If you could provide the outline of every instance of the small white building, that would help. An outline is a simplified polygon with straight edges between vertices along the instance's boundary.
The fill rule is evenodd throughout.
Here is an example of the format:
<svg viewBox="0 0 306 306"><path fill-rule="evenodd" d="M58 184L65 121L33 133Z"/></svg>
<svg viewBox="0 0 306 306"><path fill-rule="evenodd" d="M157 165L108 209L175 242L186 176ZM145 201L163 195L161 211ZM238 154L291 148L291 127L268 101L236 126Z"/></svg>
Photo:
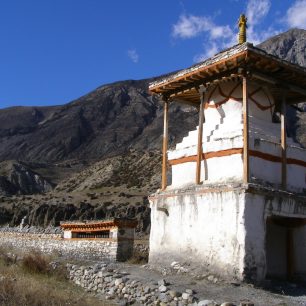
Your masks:
<svg viewBox="0 0 306 306"><path fill-rule="evenodd" d="M151 93L161 96L164 102L164 123L162 188L149 198L151 206L150 263L168 266L172 261L186 262L200 269L206 270L225 278L256 282L270 277L295 278L306 278L306 150L286 135L286 106L306 100L306 69L275 57L245 42L228 49L205 61L156 81L149 86ZM189 132L174 150L168 150L168 105L177 101L198 107L199 113L199 124L196 130Z"/></svg>
<svg viewBox="0 0 306 306"><path fill-rule="evenodd" d="M79 243L80 252L83 246L82 242L86 241L90 241L90 249L86 251L92 250L96 254L96 249L100 250L102 259L106 257L109 259L119 261L125 261L133 256L134 236L135 229L137 225L137 221L133 219L114 218L109 220L72 221L65 221L61 222L61 228L63 232L63 238L68 244L70 239L71 243L78 241ZM87 243L84 247L88 247Z"/></svg>

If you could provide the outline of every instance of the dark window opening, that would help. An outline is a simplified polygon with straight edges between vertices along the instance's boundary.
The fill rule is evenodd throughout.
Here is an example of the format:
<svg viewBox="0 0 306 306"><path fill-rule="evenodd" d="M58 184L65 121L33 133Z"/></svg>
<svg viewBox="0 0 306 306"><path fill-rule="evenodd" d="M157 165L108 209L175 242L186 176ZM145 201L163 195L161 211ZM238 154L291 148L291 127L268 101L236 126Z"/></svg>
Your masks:
<svg viewBox="0 0 306 306"><path fill-rule="evenodd" d="M107 231L103 231L87 232L80 232L76 233L76 238L109 238L110 236L110 232L109 230Z"/></svg>
<svg viewBox="0 0 306 306"><path fill-rule="evenodd" d="M266 234L266 249L267 271L267 278L273 278L291 280L295 280L300 275L305 274L306 267L303 257L305 236L306 230L306 219L285 217L278 217L274 216L267 219Z"/></svg>

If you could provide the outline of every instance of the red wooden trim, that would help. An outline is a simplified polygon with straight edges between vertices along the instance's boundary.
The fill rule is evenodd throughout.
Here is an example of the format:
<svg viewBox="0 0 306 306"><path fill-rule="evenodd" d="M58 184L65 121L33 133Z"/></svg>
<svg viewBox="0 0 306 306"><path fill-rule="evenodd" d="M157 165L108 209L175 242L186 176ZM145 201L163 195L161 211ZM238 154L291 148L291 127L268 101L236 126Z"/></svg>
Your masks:
<svg viewBox="0 0 306 306"><path fill-rule="evenodd" d="M174 165L190 162L196 162L197 158L197 156L195 155L191 156L189 156L176 159L170 160L169 161L169 165Z"/></svg>
<svg viewBox="0 0 306 306"><path fill-rule="evenodd" d="M243 152L243 148L235 148L233 149L224 150L220 151L203 153L203 159L208 159L216 157L223 157L232 155L237 154L242 154ZM258 151L253 150L249 150L249 154L250 156L260 158L268 161L281 163L282 159L280 156L276 156L271 154L265 153ZM190 162L196 162L197 155L192 155L194 156L189 156L171 160L168 161L171 166L174 165ZM292 158L287 158L287 164L292 164L300 166L306 167L306 161L296 159Z"/></svg>
<svg viewBox="0 0 306 306"><path fill-rule="evenodd" d="M122 228L120 227L127 228L135 228L137 225L137 221L129 220L115 220L113 221L104 221L106 222L101 221L85 223L77 223L79 222L73 223L75 222L69 223L63 223L61 224L61 228L65 230L78 231L98 231L109 230L113 228Z"/></svg>
<svg viewBox="0 0 306 306"><path fill-rule="evenodd" d="M271 154L265 153L258 151L253 150L249 150L249 154L253 157L256 157L267 160L268 161L277 162L281 163L282 161L282 157L280 156L276 156ZM306 161L296 159L292 158L287 158L287 164L292 164L301 166L306 167Z"/></svg>
<svg viewBox="0 0 306 306"><path fill-rule="evenodd" d="M202 153L202 159L208 159L216 157L220 157L229 156L235 154L241 154L243 153L243 149L241 148L233 148L235 149L230 149L219 151L212 152ZM169 164L172 165L180 164L188 162L196 162L197 160L197 156L195 155L193 156L189 156L171 160L169 160Z"/></svg>
<svg viewBox="0 0 306 306"><path fill-rule="evenodd" d="M229 156L235 154L241 154L243 153L243 149L241 148L232 148L234 149L229 149L220 151L212 152L203 153L203 157L204 159L208 159L216 157L220 157Z"/></svg>

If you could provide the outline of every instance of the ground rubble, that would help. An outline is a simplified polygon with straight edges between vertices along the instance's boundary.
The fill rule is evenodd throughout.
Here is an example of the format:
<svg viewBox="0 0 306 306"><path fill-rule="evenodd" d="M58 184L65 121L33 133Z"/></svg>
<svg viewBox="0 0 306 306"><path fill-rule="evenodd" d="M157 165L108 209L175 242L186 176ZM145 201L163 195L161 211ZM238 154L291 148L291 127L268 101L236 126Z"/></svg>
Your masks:
<svg viewBox="0 0 306 306"><path fill-rule="evenodd" d="M202 278L191 274L188 269L177 263L173 263L171 267L166 271L158 271L149 265L133 265L129 264L100 262L86 265L74 264L67 264L67 268L70 280L76 284L104 299L110 300L114 303L120 305L169 305L220 306L262 306L273 305L281 306L302 305L306 306L306 290L294 288L296 292L295 296L286 295L283 290L282 294L273 293L253 286L236 282L229 283L223 282L213 275L206 275Z"/></svg>

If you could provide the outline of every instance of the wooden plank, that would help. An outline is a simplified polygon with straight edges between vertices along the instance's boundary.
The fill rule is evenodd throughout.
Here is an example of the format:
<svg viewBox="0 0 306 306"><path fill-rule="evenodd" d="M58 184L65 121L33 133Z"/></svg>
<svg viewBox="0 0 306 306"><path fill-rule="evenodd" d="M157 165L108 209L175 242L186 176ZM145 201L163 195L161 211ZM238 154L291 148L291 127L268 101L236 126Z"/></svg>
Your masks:
<svg viewBox="0 0 306 306"><path fill-rule="evenodd" d="M281 179L281 183L282 189L286 190L287 184L287 153L286 134L286 97L284 93L282 100L281 107L281 152L282 152L281 156L282 162Z"/></svg>
<svg viewBox="0 0 306 306"><path fill-rule="evenodd" d="M164 102L164 121L163 140L163 147L162 166L162 190L165 190L167 186L167 160L168 140L168 119L169 103L168 99L165 99Z"/></svg>
<svg viewBox="0 0 306 306"><path fill-rule="evenodd" d="M228 149L219 151L208 152L206 153L202 153L202 160L204 159L206 160L212 158L228 156L236 154L241 154L243 153L243 149L241 148L236 148L232 149ZM181 164L189 162L197 162L197 155L193 155L191 156L187 156L176 159L170 160L169 163L171 166L174 165Z"/></svg>
<svg viewBox="0 0 306 306"><path fill-rule="evenodd" d="M246 76L243 76L242 80L243 86L243 183L246 184L249 182L249 130L248 103L248 81Z"/></svg>
<svg viewBox="0 0 306 306"><path fill-rule="evenodd" d="M201 171L202 151L202 143L203 133L204 113L204 107L205 91L200 90L199 92L200 94L200 99L199 118L198 139L197 150L197 156L196 175L196 184L200 184L201 178Z"/></svg>

